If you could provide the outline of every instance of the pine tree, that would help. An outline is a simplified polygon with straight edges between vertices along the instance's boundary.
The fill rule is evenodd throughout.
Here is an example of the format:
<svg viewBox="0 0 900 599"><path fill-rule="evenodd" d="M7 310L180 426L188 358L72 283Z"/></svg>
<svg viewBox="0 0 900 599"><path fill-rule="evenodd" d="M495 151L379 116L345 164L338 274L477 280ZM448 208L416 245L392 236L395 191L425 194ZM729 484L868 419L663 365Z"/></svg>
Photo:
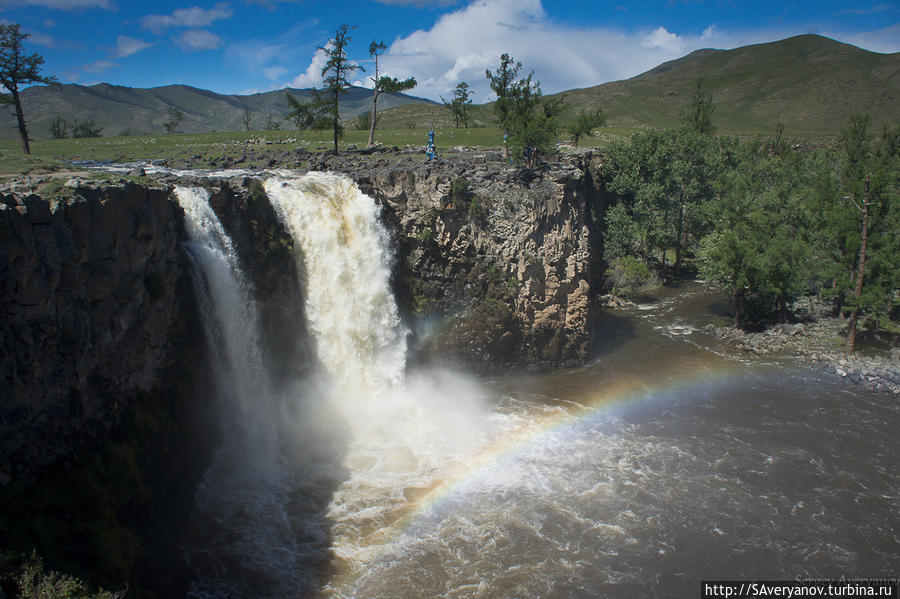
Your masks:
<svg viewBox="0 0 900 599"><path fill-rule="evenodd" d="M417 85L416 78L411 78L401 81L396 78L387 77L385 76L379 77L379 65L378 60L386 48L386 46L383 41L377 43L373 40L370 45L369 52L374 62L375 68L375 74L371 79L374 85L372 103L372 109L369 124L369 133L367 145L369 147L374 146L374 134L377 122L377 102L381 93L400 93L411 89Z"/></svg>
<svg viewBox="0 0 900 599"><path fill-rule="evenodd" d="M592 112L588 112L582 109L568 127L568 131L572 136L575 147L578 147L579 141L582 136L591 136L594 130L602 126L606 120L601 109L596 109Z"/></svg>
<svg viewBox="0 0 900 599"><path fill-rule="evenodd" d="M518 74L522 67L522 63L514 61L507 53L503 53L500 58L500 67L493 73L489 70L485 71L491 89L497 97L493 105L494 114L504 134L504 141L508 138L513 118L513 91ZM504 142L503 153L505 158L509 157L507 146Z"/></svg>
<svg viewBox="0 0 900 599"><path fill-rule="evenodd" d="M28 134L20 97L20 86L32 83L52 85L58 83L55 77L45 77L40 74L40 67L44 64L44 59L36 53L28 56L24 55L23 43L30 35L22 33L18 23L8 25L0 25L0 83L10 94L0 95L0 102L13 104L23 150L25 154L30 154L30 147Z"/></svg>
<svg viewBox="0 0 900 599"><path fill-rule="evenodd" d="M713 135L716 129L712 123L712 115L714 112L714 107L711 94L704 90L703 86L704 78L698 78L696 82L696 86L689 111L685 115L683 119L687 128L694 130L703 135Z"/></svg>
<svg viewBox="0 0 900 599"><path fill-rule="evenodd" d="M448 101L441 96L441 99L445 107L450 111L454 118L455 122L455 127L459 128L461 124L468 129L468 119L467 108L473 103L469 96L473 95L475 92L469 90L467 82L460 82L454 91L452 100Z"/></svg>
<svg viewBox="0 0 900 599"><path fill-rule="evenodd" d="M318 48L326 54L328 59L321 72L326 89L333 97L331 108L331 118L333 130L334 152L338 153L338 139L343 136L343 130L339 122L339 95L346 93L350 86L348 76L358 70L365 70L360 66L350 61L347 54L347 50L351 39L349 32L351 28L346 24L342 24L336 31L334 37L325 46Z"/></svg>
<svg viewBox="0 0 900 599"><path fill-rule="evenodd" d="M183 112L179 109L173 106L171 106L166 110L170 120L163 124L168 134L173 134L176 132L179 125L183 119Z"/></svg>
<svg viewBox="0 0 900 599"><path fill-rule="evenodd" d="M557 118L562 109L562 99L547 99L543 97L539 82L533 80L533 72L521 79L516 79L523 66L505 53L500 56L500 65L494 73L486 69L486 76L497 99L494 103L494 114L516 157L524 158L527 168L533 168L539 153L546 150L555 138L557 127ZM504 157L509 158L508 146L504 143Z"/></svg>
<svg viewBox="0 0 900 599"><path fill-rule="evenodd" d="M286 98L291 110L288 114L288 118L294 120L297 129L327 129L332 126L332 116L333 102L317 90L313 89L310 101L303 103L287 93Z"/></svg>
<svg viewBox="0 0 900 599"><path fill-rule="evenodd" d="M51 123L49 127L49 132L52 138L59 139L67 138L68 134L69 126L66 120L60 117L56 117Z"/></svg>

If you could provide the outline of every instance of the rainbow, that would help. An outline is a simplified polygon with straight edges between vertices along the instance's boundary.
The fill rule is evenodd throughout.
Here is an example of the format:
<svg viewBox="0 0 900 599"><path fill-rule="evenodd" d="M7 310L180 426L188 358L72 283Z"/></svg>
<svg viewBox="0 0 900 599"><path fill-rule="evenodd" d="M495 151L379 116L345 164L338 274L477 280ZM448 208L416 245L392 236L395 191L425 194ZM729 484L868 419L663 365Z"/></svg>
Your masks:
<svg viewBox="0 0 900 599"><path fill-rule="evenodd" d="M737 364L707 364L691 369L669 370L662 379L658 376L653 381L642 378L619 378L604 384L602 389L592 391L577 400L577 407L561 408L551 415L509 431L454 468L427 488L418 490L418 497L414 492L409 504L391 528L397 536L403 534L414 534L417 527L434 516L439 515L452 504L452 498L461 496L468 483L486 470L496 467L525 449L556 439L576 436L583 430L616 409L690 393L732 381L747 372Z"/></svg>

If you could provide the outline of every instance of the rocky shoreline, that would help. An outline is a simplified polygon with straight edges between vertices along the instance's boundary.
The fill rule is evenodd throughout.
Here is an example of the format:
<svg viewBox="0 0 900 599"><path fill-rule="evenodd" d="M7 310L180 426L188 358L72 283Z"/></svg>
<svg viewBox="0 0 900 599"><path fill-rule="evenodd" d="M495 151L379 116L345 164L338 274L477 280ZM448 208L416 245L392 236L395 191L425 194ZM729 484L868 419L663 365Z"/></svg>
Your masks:
<svg viewBox="0 0 900 599"><path fill-rule="evenodd" d="M826 365L838 375L869 390L900 395L900 349L894 348L886 355L849 355L844 348L845 340L842 331L847 323L837 318L823 317L810 322L774 325L760 332L748 332L732 327L717 327L711 323L701 329L723 340L734 349L758 355L790 354L812 363Z"/></svg>
<svg viewBox="0 0 900 599"><path fill-rule="evenodd" d="M848 354L846 350L846 320L823 315L826 309L823 303L813 315L807 306L794 306L794 313L802 322L770 325L761 331L748 332L733 326L718 326L712 323L701 326L698 330L721 340L731 352L761 356L790 356L812 364L820 364L849 381L871 391L900 395L900 348L893 348L889 351L878 354L864 353ZM611 294L600 296L599 303L604 309L630 311L639 305L627 298Z"/></svg>

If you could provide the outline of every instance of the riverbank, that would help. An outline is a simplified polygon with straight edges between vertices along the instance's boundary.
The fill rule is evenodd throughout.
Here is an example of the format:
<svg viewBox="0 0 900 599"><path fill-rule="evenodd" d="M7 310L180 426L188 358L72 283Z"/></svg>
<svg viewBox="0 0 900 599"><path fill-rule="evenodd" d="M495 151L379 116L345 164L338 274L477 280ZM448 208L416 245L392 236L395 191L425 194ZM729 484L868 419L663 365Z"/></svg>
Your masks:
<svg viewBox="0 0 900 599"><path fill-rule="evenodd" d="M704 326L703 330L723 340L735 349L758 355L789 354L813 363L825 364L840 376L870 390L900 395L900 349L894 347L888 354L876 355L847 354L845 347L845 337L842 332L847 322L836 318L823 317L806 323L780 324L772 326L760 332L748 332L732 327L717 327L711 324Z"/></svg>
<svg viewBox="0 0 900 599"><path fill-rule="evenodd" d="M811 364L821 364L845 379L868 390L900 395L900 348L895 347L877 352L870 350L851 355L846 352L846 321L825 315L826 305L814 307L815 312L811 314L809 305L795 306L795 314L801 322L770 325L761 331L749 332L730 326L723 326L719 323L710 323L709 313L691 324L691 329L713 336L725 344L728 353L744 355L792 357ZM633 315L646 309L647 304L633 301L628 298L610 294L599 297L599 302L603 309L615 312L620 311ZM644 293L654 296L653 290L644 289ZM729 315L722 311L719 315L723 319Z"/></svg>

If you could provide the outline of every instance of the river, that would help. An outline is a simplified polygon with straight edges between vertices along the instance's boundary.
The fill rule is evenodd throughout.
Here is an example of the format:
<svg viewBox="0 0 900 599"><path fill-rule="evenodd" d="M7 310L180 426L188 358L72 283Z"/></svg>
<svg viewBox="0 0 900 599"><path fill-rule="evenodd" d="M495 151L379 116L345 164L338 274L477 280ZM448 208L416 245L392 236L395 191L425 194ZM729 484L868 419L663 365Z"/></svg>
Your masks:
<svg viewBox="0 0 900 599"><path fill-rule="evenodd" d="M484 383L490 415L510 427L422 500L401 523L401 532L334 589L337 597L699 597L700 579L755 579L759 580L894 576L900 571L900 475L897 434L900 408L892 397L860 391L833 375L789 359L766 363L730 355L721 342L698 331L723 306L723 299L696 283L659 291L658 300L609 316L599 324L602 343L588 366L546 375L501 377Z"/></svg>

